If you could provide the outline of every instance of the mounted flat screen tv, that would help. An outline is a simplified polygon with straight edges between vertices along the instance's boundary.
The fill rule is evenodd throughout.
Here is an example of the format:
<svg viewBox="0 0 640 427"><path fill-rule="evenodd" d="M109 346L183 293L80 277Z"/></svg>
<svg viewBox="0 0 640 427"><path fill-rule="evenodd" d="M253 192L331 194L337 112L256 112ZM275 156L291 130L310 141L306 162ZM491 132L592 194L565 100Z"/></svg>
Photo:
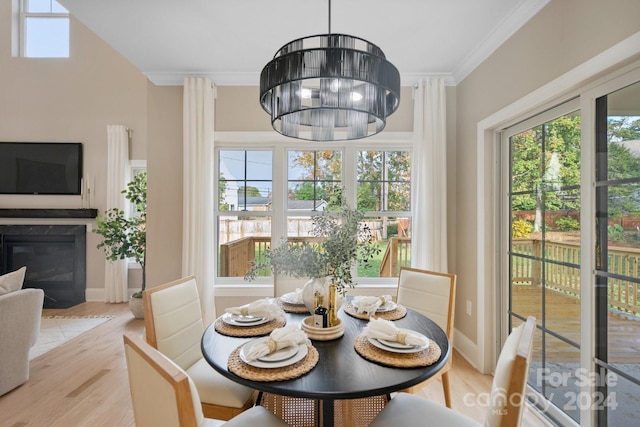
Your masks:
<svg viewBox="0 0 640 427"><path fill-rule="evenodd" d="M39 143L17 142L0 142L0 194L37 194L60 195L81 195L82 165L83 155L81 143Z"/></svg>

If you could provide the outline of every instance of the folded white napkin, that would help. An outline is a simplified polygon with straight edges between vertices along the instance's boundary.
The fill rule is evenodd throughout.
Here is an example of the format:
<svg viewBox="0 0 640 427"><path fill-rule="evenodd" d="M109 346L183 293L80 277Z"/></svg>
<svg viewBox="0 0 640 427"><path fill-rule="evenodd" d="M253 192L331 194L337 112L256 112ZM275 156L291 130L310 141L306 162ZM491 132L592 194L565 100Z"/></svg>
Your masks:
<svg viewBox="0 0 640 427"><path fill-rule="evenodd" d="M358 296L354 297L352 301L352 305L357 309L357 313L360 314L365 312L370 314L375 313L377 309L388 302L392 302L392 297L389 295L384 295L380 296Z"/></svg>
<svg viewBox="0 0 640 427"><path fill-rule="evenodd" d="M273 330L267 339L257 344L254 344L244 356L250 361L258 359L281 349L306 343L308 339L307 335L304 331L300 329L299 324L295 323L281 328L277 328Z"/></svg>
<svg viewBox="0 0 640 427"><path fill-rule="evenodd" d="M403 344L423 347L429 343L428 339L412 331L402 330L398 329L391 321L383 319L378 318L374 319L371 319L363 331L364 335L369 338L380 339L397 342Z"/></svg>
<svg viewBox="0 0 640 427"><path fill-rule="evenodd" d="M284 320L284 313L273 299L263 298L242 306L228 308L224 311L231 314L239 315L261 317L265 317L271 320L276 320L280 321Z"/></svg>
<svg viewBox="0 0 640 427"><path fill-rule="evenodd" d="M300 288L295 288L297 289L293 292L287 293L282 295L281 299L286 302L290 304L299 305L304 304L304 301L302 295L302 289Z"/></svg>

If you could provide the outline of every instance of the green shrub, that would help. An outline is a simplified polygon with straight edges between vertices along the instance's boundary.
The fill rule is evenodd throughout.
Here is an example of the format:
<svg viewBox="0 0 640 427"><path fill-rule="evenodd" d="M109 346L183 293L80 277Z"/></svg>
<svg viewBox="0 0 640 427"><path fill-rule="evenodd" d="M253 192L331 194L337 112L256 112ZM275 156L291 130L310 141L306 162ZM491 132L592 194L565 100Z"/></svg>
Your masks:
<svg viewBox="0 0 640 427"><path fill-rule="evenodd" d="M561 231L571 231L578 230L580 226L579 221L569 216L558 218L555 222L556 227Z"/></svg>
<svg viewBox="0 0 640 427"><path fill-rule="evenodd" d="M533 230L533 226L530 222L523 219L516 219L512 221L512 237L516 238L520 238L527 237Z"/></svg>
<svg viewBox="0 0 640 427"><path fill-rule="evenodd" d="M617 239L621 239L624 235L624 231L623 227L619 224L608 225L608 233L610 238Z"/></svg>

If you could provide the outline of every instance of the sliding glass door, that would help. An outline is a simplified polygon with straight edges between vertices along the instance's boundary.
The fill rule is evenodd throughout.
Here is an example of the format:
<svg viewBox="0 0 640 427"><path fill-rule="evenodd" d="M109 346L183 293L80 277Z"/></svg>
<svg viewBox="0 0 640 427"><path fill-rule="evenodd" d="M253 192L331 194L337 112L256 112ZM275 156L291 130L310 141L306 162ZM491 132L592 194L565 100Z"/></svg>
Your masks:
<svg viewBox="0 0 640 427"><path fill-rule="evenodd" d="M600 401L596 415L599 426L637 425L640 418L640 407L638 399L640 395L640 174L640 82L598 98L595 105L596 151L596 179L595 198L596 204L595 295L595 365L597 382L594 396Z"/></svg>
<svg viewBox="0 0 640 427"><path fill-rule="evenodd" d="M578 389L574 381L556 381L557 376L568 377L580 366L580 216L581 117L577 101L572 101L544 113L507 130L502 140L508 148L509 170L507 196L510 214L508 248L508 331L520 324L529 316L535 316L538 325L531 365L529 384L544 400L562 408L575 420L579 420L579 410L571 408L570 395L577 395Z"/></svg>
<svg viewBox="0 0 640 427"><path fill-rule="evenodd" d="M529 376L530 401L561 425L625 426L638 424L640 417L640 260L640 81L640 69L633 70L591 88L577 98L504 130L501 137L503 212L508 215L503 222L505 253L502 263L504 320L501 332L503 337L530 315L536 316L538 328Z"/></svg>

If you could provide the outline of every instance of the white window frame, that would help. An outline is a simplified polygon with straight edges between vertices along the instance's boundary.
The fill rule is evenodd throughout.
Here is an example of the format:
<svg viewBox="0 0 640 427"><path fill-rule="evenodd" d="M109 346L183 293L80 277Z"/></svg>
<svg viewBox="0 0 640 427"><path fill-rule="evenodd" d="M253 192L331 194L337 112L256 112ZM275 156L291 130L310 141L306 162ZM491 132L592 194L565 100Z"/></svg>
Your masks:
<svg viewBox="0 0 640 427"><path fill-rule="evenodd" d="M273 190L272 209L264 214L271 219L272 243L277 242L286 235L288 213L287 208L287 152L291 150L342 150L342 185L346 189L345 198L351 206L355 206L357 181L356 172L357 151L364 150L393 151L413 151L413 132L387 132L362 140L316 143L284 137L274 132L215 132L214 191L216 197L214 217L215 242L218 246L217 229L218 216L228 215L229 211L220 211L217 201L219 152L223 150L273 150L273 167L272 186ZM259 277L249 283L241 277L219 277L216 267L216 295L223 296L249 295L254 296L261 295L273 287L273 277ZM373 292L390 289L397 289L397 277L358 277L358 290L374 289ZM396 212L367 212L367 214L378 216L397 216ZM233 211L233 215L242 216L243 211ZM218 265L217 250L214 255L216 257L214 265ZM303 215L308 213L296 211L296 215ZM246 214L255 215L255 211ZM309 216L315 212L308 211Z"/></svg>
<svg viewBox="0 0 640 427"><path fill-rule="evenodd" d="M129 183L138 172L147 171L147 164L146 160L130 160L129 163L127 173L126 182ZM127 258L127 268L130 270L140 270L142 269L141 265L132 258ZM131 204L132 203L127 203L125 210L125 216L130 217L134 209Z"/></svg>
<svg viewBox="0 0 640 427"><path fill-rule="evenodd" d="M26 55L27 28L26 21L29 18L62 19L70 20L70 15L68 12L64 13L60 12L27 12L27 5L29 0L14 0L14 4L18 2L17 8L13 7L19 11L13 14L13 26L14 30L12 34L13 38L12 46L13 56L18 56L28 58L33 58ZM65 57L32 57L35 58L68 58L70 55L70 36L66 39L68 55ZM60 3L56 1L61 7L63 7Z"/></svg>

